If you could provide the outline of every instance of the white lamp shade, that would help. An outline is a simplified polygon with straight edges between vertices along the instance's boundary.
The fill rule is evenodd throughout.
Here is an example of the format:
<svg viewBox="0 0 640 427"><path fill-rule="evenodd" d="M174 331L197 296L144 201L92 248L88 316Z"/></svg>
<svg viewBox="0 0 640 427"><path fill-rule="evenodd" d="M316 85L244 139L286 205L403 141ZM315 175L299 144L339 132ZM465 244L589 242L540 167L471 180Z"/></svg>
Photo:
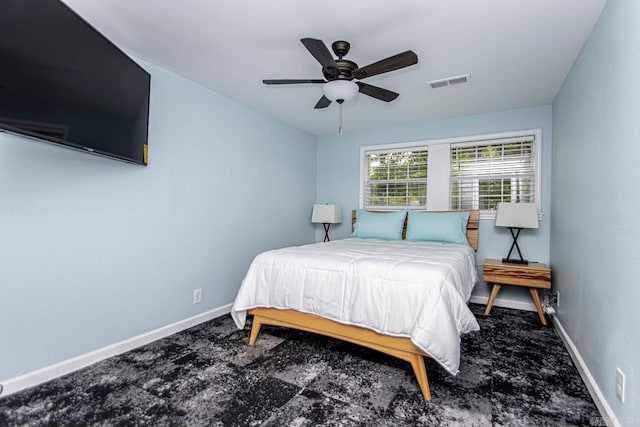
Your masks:
<svg viewBox="0 0 640 427"><path fill-rule="evenodd" d="M342 100L347 101L353 98L357 94L359 90L359 86L355 83L351 81L347 80L334 80L326 83L323 87L323 92L326 97L331 101Z"/></svg>
<svg viewBox="0 0 640 427"><path fill-rule="evenodd" d="M535 203L499 203L497 209L495 225L498 226L520 228L539 228L537 207Z"/></svg>
<svg viewBox="0 0 640 427"><path fill-rule="evenodd" d="M342 210L340 206L333 204L314 204L313 209L311 222L314 223L333 224L342 222Z"/></svg>

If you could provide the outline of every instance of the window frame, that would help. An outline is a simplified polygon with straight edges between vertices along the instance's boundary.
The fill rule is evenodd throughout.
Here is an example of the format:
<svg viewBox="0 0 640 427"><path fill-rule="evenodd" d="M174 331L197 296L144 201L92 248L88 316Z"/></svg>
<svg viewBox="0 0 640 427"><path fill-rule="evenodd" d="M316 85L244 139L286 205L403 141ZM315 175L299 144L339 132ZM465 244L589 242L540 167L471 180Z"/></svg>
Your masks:
<svg viewBox="0 0 640 427"><path fill-rule="evenodd" d="M535 201L540 217L542 217L542 185L541 181L542 171L542 128L515 131L427 140L360 146L360 172L359 195L359 208L364 209L365 185L368 171L367 154L371 152L398 152L414 150L428 150L427 205L427 211L451 210L451 166L450 161L452 145L487 145L504 143L508 140L529 137L533 137L534 160L535 164L534 193ZM495 210L481 210L480 219L495 219ZM435 162L444 160L444 156L431 155L438 152L446 153L447 159L447 168L439 167ZM380 210L393 210L398 209L393 207L380 208ZM431 200L436 200L437 206L430 205ZM439 176L432 177L432 172ZM443 203L446 198L446 207ZM443 144L447 149L443 150ZM446 176L443 175L446 169Z"/></svg>
<svg viewBox="0 0 640 427"><path fill-rule="evenodd" d="M365 157L361 160L361 164L365 169L360 176L363 178L361 189L361 206L364 206L365 194L365 186L364 184L367 179L369 171L369 165L366 159L369 155L374 153L379 155L393 153L400 153L408 151L423 151L427 153L427 177L428 175L428 170L429 162L428 158L429 152L424 146L419 150L408 149L394 150L396 149L367 150L364 154ZM410 209L408 206L395 206L381 205L379 206L375 205L371 208L378 210L387 210ZM426 194L425 195L425 202L428 203L427 197L428 191L427 185L425 185ZM399 184L403 180L398 180L393 184ZM425 178L425 184L427 184L427 178ZM421 206L416 208L417 209L423 208ZM406 179L405 183L410 179ZM395 179L390 181L396 181Z"/></svg>

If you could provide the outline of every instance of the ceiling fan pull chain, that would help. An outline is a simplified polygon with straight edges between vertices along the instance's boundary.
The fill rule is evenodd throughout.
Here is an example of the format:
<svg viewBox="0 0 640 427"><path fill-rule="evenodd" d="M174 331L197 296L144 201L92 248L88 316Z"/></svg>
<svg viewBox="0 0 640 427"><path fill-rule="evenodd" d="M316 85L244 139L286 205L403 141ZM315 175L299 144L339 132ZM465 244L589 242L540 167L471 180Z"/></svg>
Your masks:
<svg viewBox="0 0 640 427"><path fill-rule="evenodd" d="M343 105L341 102L339 105L339 130L338 128L339 134L342 134L343 130Z"/></svg>

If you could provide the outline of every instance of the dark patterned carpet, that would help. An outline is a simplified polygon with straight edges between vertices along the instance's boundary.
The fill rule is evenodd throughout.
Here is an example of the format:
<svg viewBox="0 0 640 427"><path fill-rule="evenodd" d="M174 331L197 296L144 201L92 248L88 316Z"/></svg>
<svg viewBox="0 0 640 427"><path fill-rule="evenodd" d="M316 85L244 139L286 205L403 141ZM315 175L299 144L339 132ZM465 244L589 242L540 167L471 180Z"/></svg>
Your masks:
<svg viewBox="0 0 640 427"><path fill-rule="evenodd" d="M431 360L426 361L433 399L430 403L423 400L409 364L363 348L315 335L265 326L254 348L247 346L249 326L240 332L229 316L224 316L31 389L0 399L0 425L92 425L295 426L405 426L428 425L486 426L493 425L589 425L600 416L568 354L552 326L542 327L535 313L495 308L490 317L483 317L483 306L471 305L481 325L481 331L464 336L460 374L454 378Z"/></svg>

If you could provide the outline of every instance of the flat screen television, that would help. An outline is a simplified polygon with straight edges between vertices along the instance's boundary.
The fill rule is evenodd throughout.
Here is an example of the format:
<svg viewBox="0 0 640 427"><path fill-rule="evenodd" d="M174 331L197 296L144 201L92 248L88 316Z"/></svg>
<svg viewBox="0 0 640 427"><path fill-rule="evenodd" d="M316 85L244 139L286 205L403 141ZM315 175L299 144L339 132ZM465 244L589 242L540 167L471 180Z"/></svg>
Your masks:
<svg viewBox="0 0 640 427"><path fill-rule="evenodd" d="M79 150L137 164L147 165L150 76L146 71L59 0L0 0L0 129L9 132Z"/></svg>

